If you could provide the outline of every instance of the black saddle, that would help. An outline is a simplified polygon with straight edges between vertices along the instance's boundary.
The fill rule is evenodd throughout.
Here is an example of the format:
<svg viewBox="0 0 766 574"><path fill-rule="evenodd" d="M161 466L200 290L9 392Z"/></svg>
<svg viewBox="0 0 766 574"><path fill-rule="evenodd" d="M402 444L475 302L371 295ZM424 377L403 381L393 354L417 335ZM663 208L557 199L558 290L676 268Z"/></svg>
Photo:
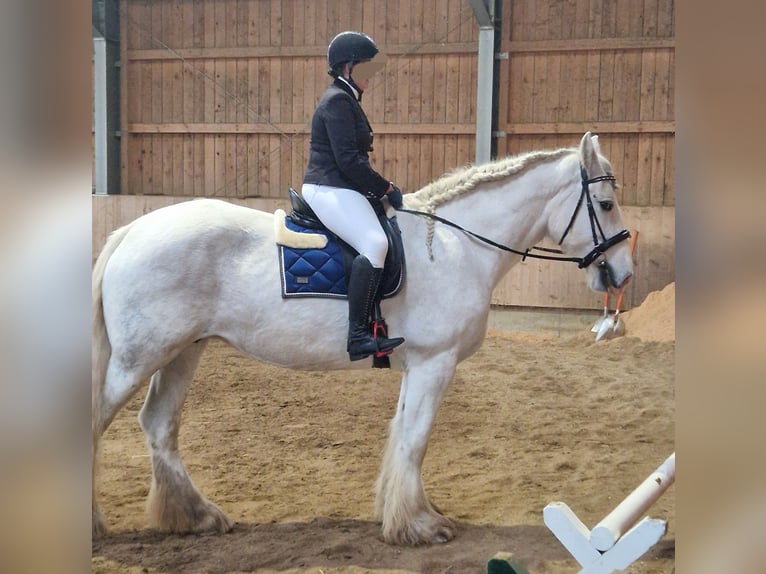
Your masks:
<svg viewBox="0 0 766 574"><path fill-rule="evenodd" d="M388 250L378 293L378 299L394 297L401 289L404 283L406 272L405 258L401 234L396 217L388 218L382 203L378 200L369 200L388 239ZM308 204L294 189L290 187L289 194L292 208L289 217L293 224L308 229L319 230L335 238L340 246L343 253L345 271L347 280L349 276L353 259L357 256L358 252L325 227Z"/></svg>

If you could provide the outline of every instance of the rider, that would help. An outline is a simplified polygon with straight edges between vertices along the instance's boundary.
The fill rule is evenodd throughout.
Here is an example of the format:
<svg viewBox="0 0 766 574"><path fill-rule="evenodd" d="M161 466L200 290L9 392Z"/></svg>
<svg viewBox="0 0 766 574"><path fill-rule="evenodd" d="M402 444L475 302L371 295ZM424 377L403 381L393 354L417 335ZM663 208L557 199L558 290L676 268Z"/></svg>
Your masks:
<svg viewBox="0 0 766 574"><path fill-rule="evenodd" d="M312 119L309 159L302 186L302 195L325 226L359 253L353 261L348 285L349 319L347 350L351 361L359 360L378 352L389 352L404 342L403 338L372 337L370 316L381 277L389 243L370 202L379 202L385 195L394 208L402 207L402 195L400 190L371 167L368 154L372 149L373 132L361 105L362 94L369 84L370 77L384 65L382 54L373 62L379 51L373 39L358 31L345 31L334 37L328 47L329 73L334 79L319 101Z"/></svg>

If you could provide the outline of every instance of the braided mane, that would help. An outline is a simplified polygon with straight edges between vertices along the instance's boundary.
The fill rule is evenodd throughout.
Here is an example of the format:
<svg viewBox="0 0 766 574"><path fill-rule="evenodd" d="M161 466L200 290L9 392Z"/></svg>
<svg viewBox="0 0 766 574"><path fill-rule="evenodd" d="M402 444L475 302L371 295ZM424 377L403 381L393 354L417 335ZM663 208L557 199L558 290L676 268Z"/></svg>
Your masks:
<svg viewBox="0 0 766 574"><path fill-rule="evenodd" d="M415 193L404 195L405 207L430 213L434 213L438 206L469 193L476 189L480 184L499 180L520 174L543 161L561 158L576 151L573 147L549 151L536 151L508 157L481 165L471 165L456 169L423 187ZM433 259L432 248L432 242L434 230L434 221L429 219L427 223L428 228L427 239L429 258Z"/></svg>

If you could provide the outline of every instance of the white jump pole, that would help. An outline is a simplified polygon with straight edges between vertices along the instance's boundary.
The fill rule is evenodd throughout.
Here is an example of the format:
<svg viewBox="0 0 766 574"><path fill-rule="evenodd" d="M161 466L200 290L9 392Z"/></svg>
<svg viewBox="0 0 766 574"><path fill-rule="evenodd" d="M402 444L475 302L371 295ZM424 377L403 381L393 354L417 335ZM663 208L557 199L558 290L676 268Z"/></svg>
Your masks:
<svg viewBox="0 0 766 574"><path fill-rule="evenodd" d="M555 502L548 504L543 511L544 523L582 566L581 574L608 574L626 568L653 546L666 532L666 521L645 518L637 524L638 519L647 511L675 480L675 452L632 492L606 517L590 532L565 503Z"/></svg>
<svg viewBox="0 0 766 574"><path fill-rule="evenodd" d="M598 550L603 552L609 550L629 528L635 524L638 520L674 482L675 476L675 453L673 453L648 477L590 532L590 543Z"/></svg>

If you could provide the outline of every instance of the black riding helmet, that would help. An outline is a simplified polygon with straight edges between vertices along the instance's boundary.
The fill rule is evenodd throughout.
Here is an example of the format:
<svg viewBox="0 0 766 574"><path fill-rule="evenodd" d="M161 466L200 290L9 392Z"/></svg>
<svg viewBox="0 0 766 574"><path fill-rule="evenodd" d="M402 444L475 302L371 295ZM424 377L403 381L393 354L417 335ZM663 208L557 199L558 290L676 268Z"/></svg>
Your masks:
<svg viewBox="0 0 766 574"><path fill-rule="evenodd" d="M340 33L333 38L329 45L327 54L328 64L330 69L328 73L333 76L340 75L340 67L347 62L356 63L370 61L378 54L379 50L373 39L363 33L354 31L346 31Z"/></svg>

